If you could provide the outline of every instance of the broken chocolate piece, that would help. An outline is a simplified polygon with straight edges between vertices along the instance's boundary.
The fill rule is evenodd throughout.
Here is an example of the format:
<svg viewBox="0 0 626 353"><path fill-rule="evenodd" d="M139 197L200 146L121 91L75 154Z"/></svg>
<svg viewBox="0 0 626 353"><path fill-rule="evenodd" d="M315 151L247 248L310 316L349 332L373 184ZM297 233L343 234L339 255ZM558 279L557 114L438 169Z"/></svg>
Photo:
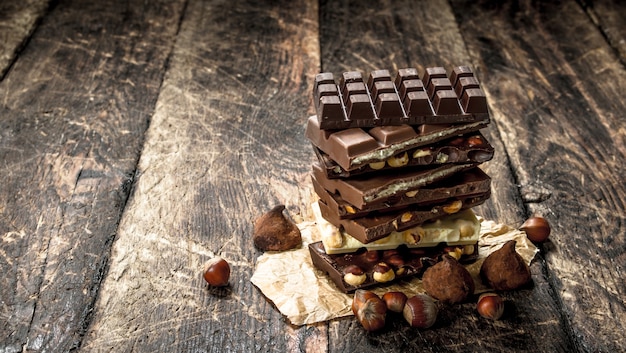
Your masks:
<svg viewBox="0 0 626 353"><path fill-rule="evenodd" d="M308 120L305 134L312 144L324 152L342 168L349 171L358 169L371 163L383 162L403 152L439 142L456 136L474 132L488 125L489 120L482 120L465 124L447 125L426 125L412 126L408 125L386 126L380 126L369 129L353 128L335 131L322 130L315 116L311 116Z"/></svg>
<svg viewBox="0 0 626 353"><path fill-rule="evenodd" d="M479 131L439 142L433 145L424 146L409 150L384 161L379 163L373 163L365 165L359 168L348 171L339 166L330 156L315 146L314 149L320 163L325 169L328 178L346 178L367 173L378 172L382 170L397 169L394 163L400 156L406 156L407 162L401 167L422 166L449 163L482 163L491 160L494 154L494 149Z"/></svg>
<svg viewBox="0 0 626 353"><path fill-rule="evenodd" d="M385 237L395 231L402 231L419 225L429 220L433 220L466 209L477 206L483 203L489 198L491 193L490 192L464 197L458 197L439 204L425 206L413 205L388 213L372 213L366 217L351 219L340 219L338 215L333 213L329 207L320 201L319 204L322 215L327 221L339 228L344 230L354 238L365 244L372 242Z"/></svg>
<svg viewBox="0 0 626 353"><path fill-rule="evenodd" d="M313 264L317 268L328 274L331 279L342 292L347 293L355 291L357 289L378 286L382 285L373 278L375 266L382 262L390 266L395 272L395 280L385 283L393 283L405 279L421 276L427 268L438 262L442 255L449 253L454 247L444 245L428 248L408 248L402 245L396 249L381 251L376 250L376 256L372 256L371 251L363 249L354 253L330 255L325 252L322 242L309 244L309 250ZM356 285L347 284L344 280L344 270L348 267L354 265L360 267L366 275L366 279L363 283ZM460 262L465 263L474 262L478 255L477 243L471 255L462 255Z"/></svg>
<svg viewBox="0 0 626 353"><path fill-rule="evenodd" d="M441 203L450 198L472 195L490 191L491 178L479 168L473 168L467 171L457 173L445 179L435 183L424 186L416 190L410 191L388 199L382 203L369 204L359 208L349 203L338 193L331 193L322 187L315 174L312 175L312 182L315 192L330 210L333 214L337 214L340 219L358 218L367 216L372 212L376 211L381 212L389 212L413 204L427 205L437 203ZM356 191L353 189L341 189L345 192L351 192Z"/></svg>
<svg viewBox="0 0 626 353"><path fill-rule="evenodd" d="M362 209L372 207L382 208L386 202L394 203L406 193L419 192L420 188L451 176L455 174L475 167L476 163L460 164L441 164L418 169L414 168L395 173L381 173L374 175L362 175L347 179L328 179L324 170L318 163L313 163L313 175L322 187L332 193L341 195L342 199L357 208Z"/></svg>

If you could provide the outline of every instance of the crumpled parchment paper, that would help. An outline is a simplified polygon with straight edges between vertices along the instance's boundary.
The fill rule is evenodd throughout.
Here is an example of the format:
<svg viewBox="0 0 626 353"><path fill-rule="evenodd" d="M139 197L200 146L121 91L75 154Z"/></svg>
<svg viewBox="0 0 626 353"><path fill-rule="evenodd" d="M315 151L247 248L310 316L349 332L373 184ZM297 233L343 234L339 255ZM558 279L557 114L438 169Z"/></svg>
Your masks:
<svg viewBox="0 0 626 353"><path fill-rule="evenodd" d="M256 268L251 281L278 309L294 325L312 324L352 315L351 306L353 294L345 294L337 289L332 281L324 273L313 266L307 245L320 239L315 222L302 222L298 224L302 234L303 244L301 248L283 252L266 252L258 258ZM466 267L473 277L476 285L475 294L490 290L482 284L479 278L479 271L483 261L490 253L498 249L509 240L516 240L516 251L530 264L538 250L526 237L525 233L510 226L482 219L479 243L479 259ZM421 280L416 278L411 281L371 290L382 296L387 291L402 291L409 297L418 293L424 293Z"/></svg>

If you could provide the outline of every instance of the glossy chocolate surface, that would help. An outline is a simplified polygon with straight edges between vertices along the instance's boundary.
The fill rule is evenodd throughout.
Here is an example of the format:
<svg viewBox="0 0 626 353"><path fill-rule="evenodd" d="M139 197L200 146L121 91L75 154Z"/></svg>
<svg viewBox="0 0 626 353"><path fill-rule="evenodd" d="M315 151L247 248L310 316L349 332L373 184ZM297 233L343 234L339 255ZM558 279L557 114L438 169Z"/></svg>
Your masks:
<svg viewBox="0 0 626 353"><path fill-rule="evenodd" d="M405 151L412 150L422 146L430 145L462 135L478 131L488 125L489 119L463 124L423 125L413 126L409 125L379 126L372 128L352 128L340 130L322 130L315 115L308 118L305 135L313 145L325 153L342 168L349 171L361 168L372 163L382 162Z"/></svg>
<svg viewBox="0 0 626 353"><path fill-rule="evenodd" d="M388 70L376 70L371 72L366 80L359 71L343 72L338 84L333 74L328 72L318 74L315 79L313 94L320 128L326 130L389 125L403 125L466 123L489 118L485 94L481 90L478 81L468 66L457 66L448 74L444 68L440 67L427 68L421 80L416 68L399 69L394 79Z"/></svg>
<svg viewBox="0 0 626 353"><path fill-rule="evenodd" d="M452 251L454 247L443 245L430 248L409 248L401 246L396 249L381 251L367 251L363 249L354 253L331 255L326 254L322 242L309 244L309 250L313 264L319 269L327 273L340 290L346 293L352 292L357 289L385 285L373 279L374 266L382 262L388 264L395 273L395 279L389 283L394 283L402 280L421 276L427 268L440 261L442 255ZM366 280L360 285L350 285L344 281L344 270L351 265L359 266L367 276ZM474 251L472 255L462 255L460 262L465 263L474 261L478 255L477 245L474 245Z"/></svg>
<svg viewBox="0 0 626 353"><path fill-rule="evenodd" d="M456 212L477 206L485 202L490 197L491 191L481 193L467 196L461 196L445 200L441 203L424 206L420 205L412 205L390 212L380 213L374 212L364 217L351 219L342 219L327 205L320 201L319 205L322 216L330 223L341 229L345 230L349 234L356 239L365 244L382 238L394 231L400 231L417 226L427 221L434 220Z"/></svg>
<svg viewBox="0 0 626 353"><path fill-rule="evenodd" d="M494 149L480 132L474 132L462 136L458 136L450 139L439 142L433 145L419 147L405 151L391 157L385 161L374 165L368 164L356 169L350 170L345 170L339 165L327 154L318 148L313 147L321 166L325 167L327 178L347 178L358 175L368 173L379 172L383 170L398 169L405 167L420 166L424 166L448 163L481 163L486 162L492 159L494 154Z"/></svg>
<svg viewBox="0 0 626 353"><path fill-rule="evenodd" d="M488 192L490 190L491 178L479 168L473 168L466 171L457 173L447 178L435 183L424 186L413 192L404 193L388 198L385 202L365 205L361 209L347 202L340 193L332 193L324 189L314 174L312 177L312 183L316 193L332 213L337 215L338 219L345 219L360 218L368 216L372 212L391 212L403 207L413 204L425 205L437 203L441 203L451 198L471 195ZM347 188L343 189L344 193L350 193L356 190Z"/></svg>

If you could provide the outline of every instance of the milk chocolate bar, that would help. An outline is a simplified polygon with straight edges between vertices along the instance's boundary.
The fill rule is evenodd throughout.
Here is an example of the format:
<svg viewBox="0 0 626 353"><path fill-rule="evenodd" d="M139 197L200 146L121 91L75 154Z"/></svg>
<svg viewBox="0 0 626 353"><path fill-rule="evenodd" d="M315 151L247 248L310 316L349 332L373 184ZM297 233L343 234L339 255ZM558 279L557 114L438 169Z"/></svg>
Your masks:
<svg viewBox="0 0 626 353"><path fill-rule="evenodd" d="M314 266L328 274L331 279L342 292L349 293L357 289L378 286L416 277L421 277L426 269L441 260L442 255L451 253L461 253L460 262L469 263L476 260L478 253L477 244L471 245L472 249L471 254L465 256L464 251L468 246L450 246L443 244L429 248L408 248L403 246L390 250L375 250L369 251L364 248L354 253L330 255L325 252L322 242L309 243L309 250ZM393 279L383 283L374 279L374 274L381 263L387 264L394 272ZM344 279L351 266L357 266L365 275L364 282L357 284L350 284Z"/></svg>
<svg viewBox="0 0 626 353"><path fill-rule="evenodd" d="M481 193L488 192L490 189L491 178L479 168L473 168L467 171L460 172L438 182L424 186L414 191L401 194L396 197L390 198L385 202L372 205L366 205L362 208L358 208L348 202L345 201L339 193L331 193L324 188L317 179L315 175L312 175L312 183L316 193L332 213L337 215L341 219L348 219L359 218L367 216L373 212L391 212L408 205L415 204L426 205L430 204L441 203L451 198L471 195Z"/></svg>
<svg viewBox="0 0 626 353"><path fill-rule="evenodd" d="M494 149L479 131L439 142L434 145L430 145L408 150L379 163L371 163L349 171L344 169L340 166L327 154L318 148L314 147L315 152L321 165L325 168L326 172L328 178L345 178L357 175L384 170L415 166L422 166L447 163L482 163L491 160L494 154Z"/></svg>
<svg viewBox="0 0 626 353"><path fill-rule="evenodd" d="M348 219L342 219L320 200L319 205L322 216L329 222L339 228L344 230L353 237L363 243L366 244L385 237L395 231L402 231L421 224L427 221L432 220L456 213L457 212L477 206L485 202L490 196L492 192L489 191L469 196L458 197L447 200L444 203L424 206L420 205L411 205L394 212L378 213L374 213L362 218Z"/></svg>
<svg viewBox="0 0 626 353"><path fill-rule="evenodd" d="M312 165L313 175L322 187L332 193L341 195L342 199L355 207L359 209L374 207L382 207L387 203L394 203L405 194L419 193L420 188L476 166L476 163L460 164L441 164L418 169L414 168L404 170L397 173L381 173L369 176L362 175L347 179L328 179L324 170L317 162Z"/></svg>
<svg viewBox="0 0 626 353"><path fill-rule="evenodd" d="M305 134L312 144L324 152L342 168L349 171L360 168L369 164L372 168L376 169L376 165L386 161L402 152L428 145L454 137L476 131L487 126L489 122L488 119L464 124L444 125L419 125L415 126L407 125L388 126L388 125L365 129L361 128L353 128L341 130L322 130L316 117L311 115L308 120Z"/></svg>
<svg viewBox="0 0 626 353"><path fill-rule="evenodd" d="M421 80L416 68L399 69L394 81L388 69L371 71L366 83L360 71L343 72L338 85L332 73L327 72L316 75L314 87L314 98L320 129L343 129L355 127L366 127L407 124L411 125L430 124L466 123L488 118L488 112L485 94L480 88L478 81L469 67L461 66L454 68L449 77L443 67L427 68Z"/></svg>

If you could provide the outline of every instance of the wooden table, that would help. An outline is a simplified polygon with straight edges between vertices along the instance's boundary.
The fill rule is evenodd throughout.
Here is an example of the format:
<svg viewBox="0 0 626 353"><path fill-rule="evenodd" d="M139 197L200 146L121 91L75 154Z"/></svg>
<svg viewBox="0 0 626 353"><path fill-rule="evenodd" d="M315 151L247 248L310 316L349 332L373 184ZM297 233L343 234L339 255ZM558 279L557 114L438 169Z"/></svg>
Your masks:
<svg viewBox="0 0 626 353"><path fill-rule="evenodd" d="M141 352L343 352L418 351L441 352L617 352L626 350L626 288L623 276L626 264L626 120L626 3L608 0L499 2L421 1L346 2L283 1L3 0L0 6L0 273L0 352L132 351ZM483 167L492 177L493 196L476 211L487 219L518 226L531 214L543 215L552 224L552 236L531 266L534 288L503 294L510 305L505 319L493 322L478 317L472 301L444 311L434 328L422 331L410 328L400 319L391 319L382 332L368 334L351 318L302 327L292 326L249 281L260 253L251 243L253 220L276 204L284 204L295 220L311 217L310 167L315 157L304 135L304 121L313 111L311 92L314 75L322 70L332 72L456 65L472 65L488 97L493 124L483 132L496 148L496 157ZM233 271L229 288L210 291L200 277L203 262L217 254L229 260Z"/></svg>

